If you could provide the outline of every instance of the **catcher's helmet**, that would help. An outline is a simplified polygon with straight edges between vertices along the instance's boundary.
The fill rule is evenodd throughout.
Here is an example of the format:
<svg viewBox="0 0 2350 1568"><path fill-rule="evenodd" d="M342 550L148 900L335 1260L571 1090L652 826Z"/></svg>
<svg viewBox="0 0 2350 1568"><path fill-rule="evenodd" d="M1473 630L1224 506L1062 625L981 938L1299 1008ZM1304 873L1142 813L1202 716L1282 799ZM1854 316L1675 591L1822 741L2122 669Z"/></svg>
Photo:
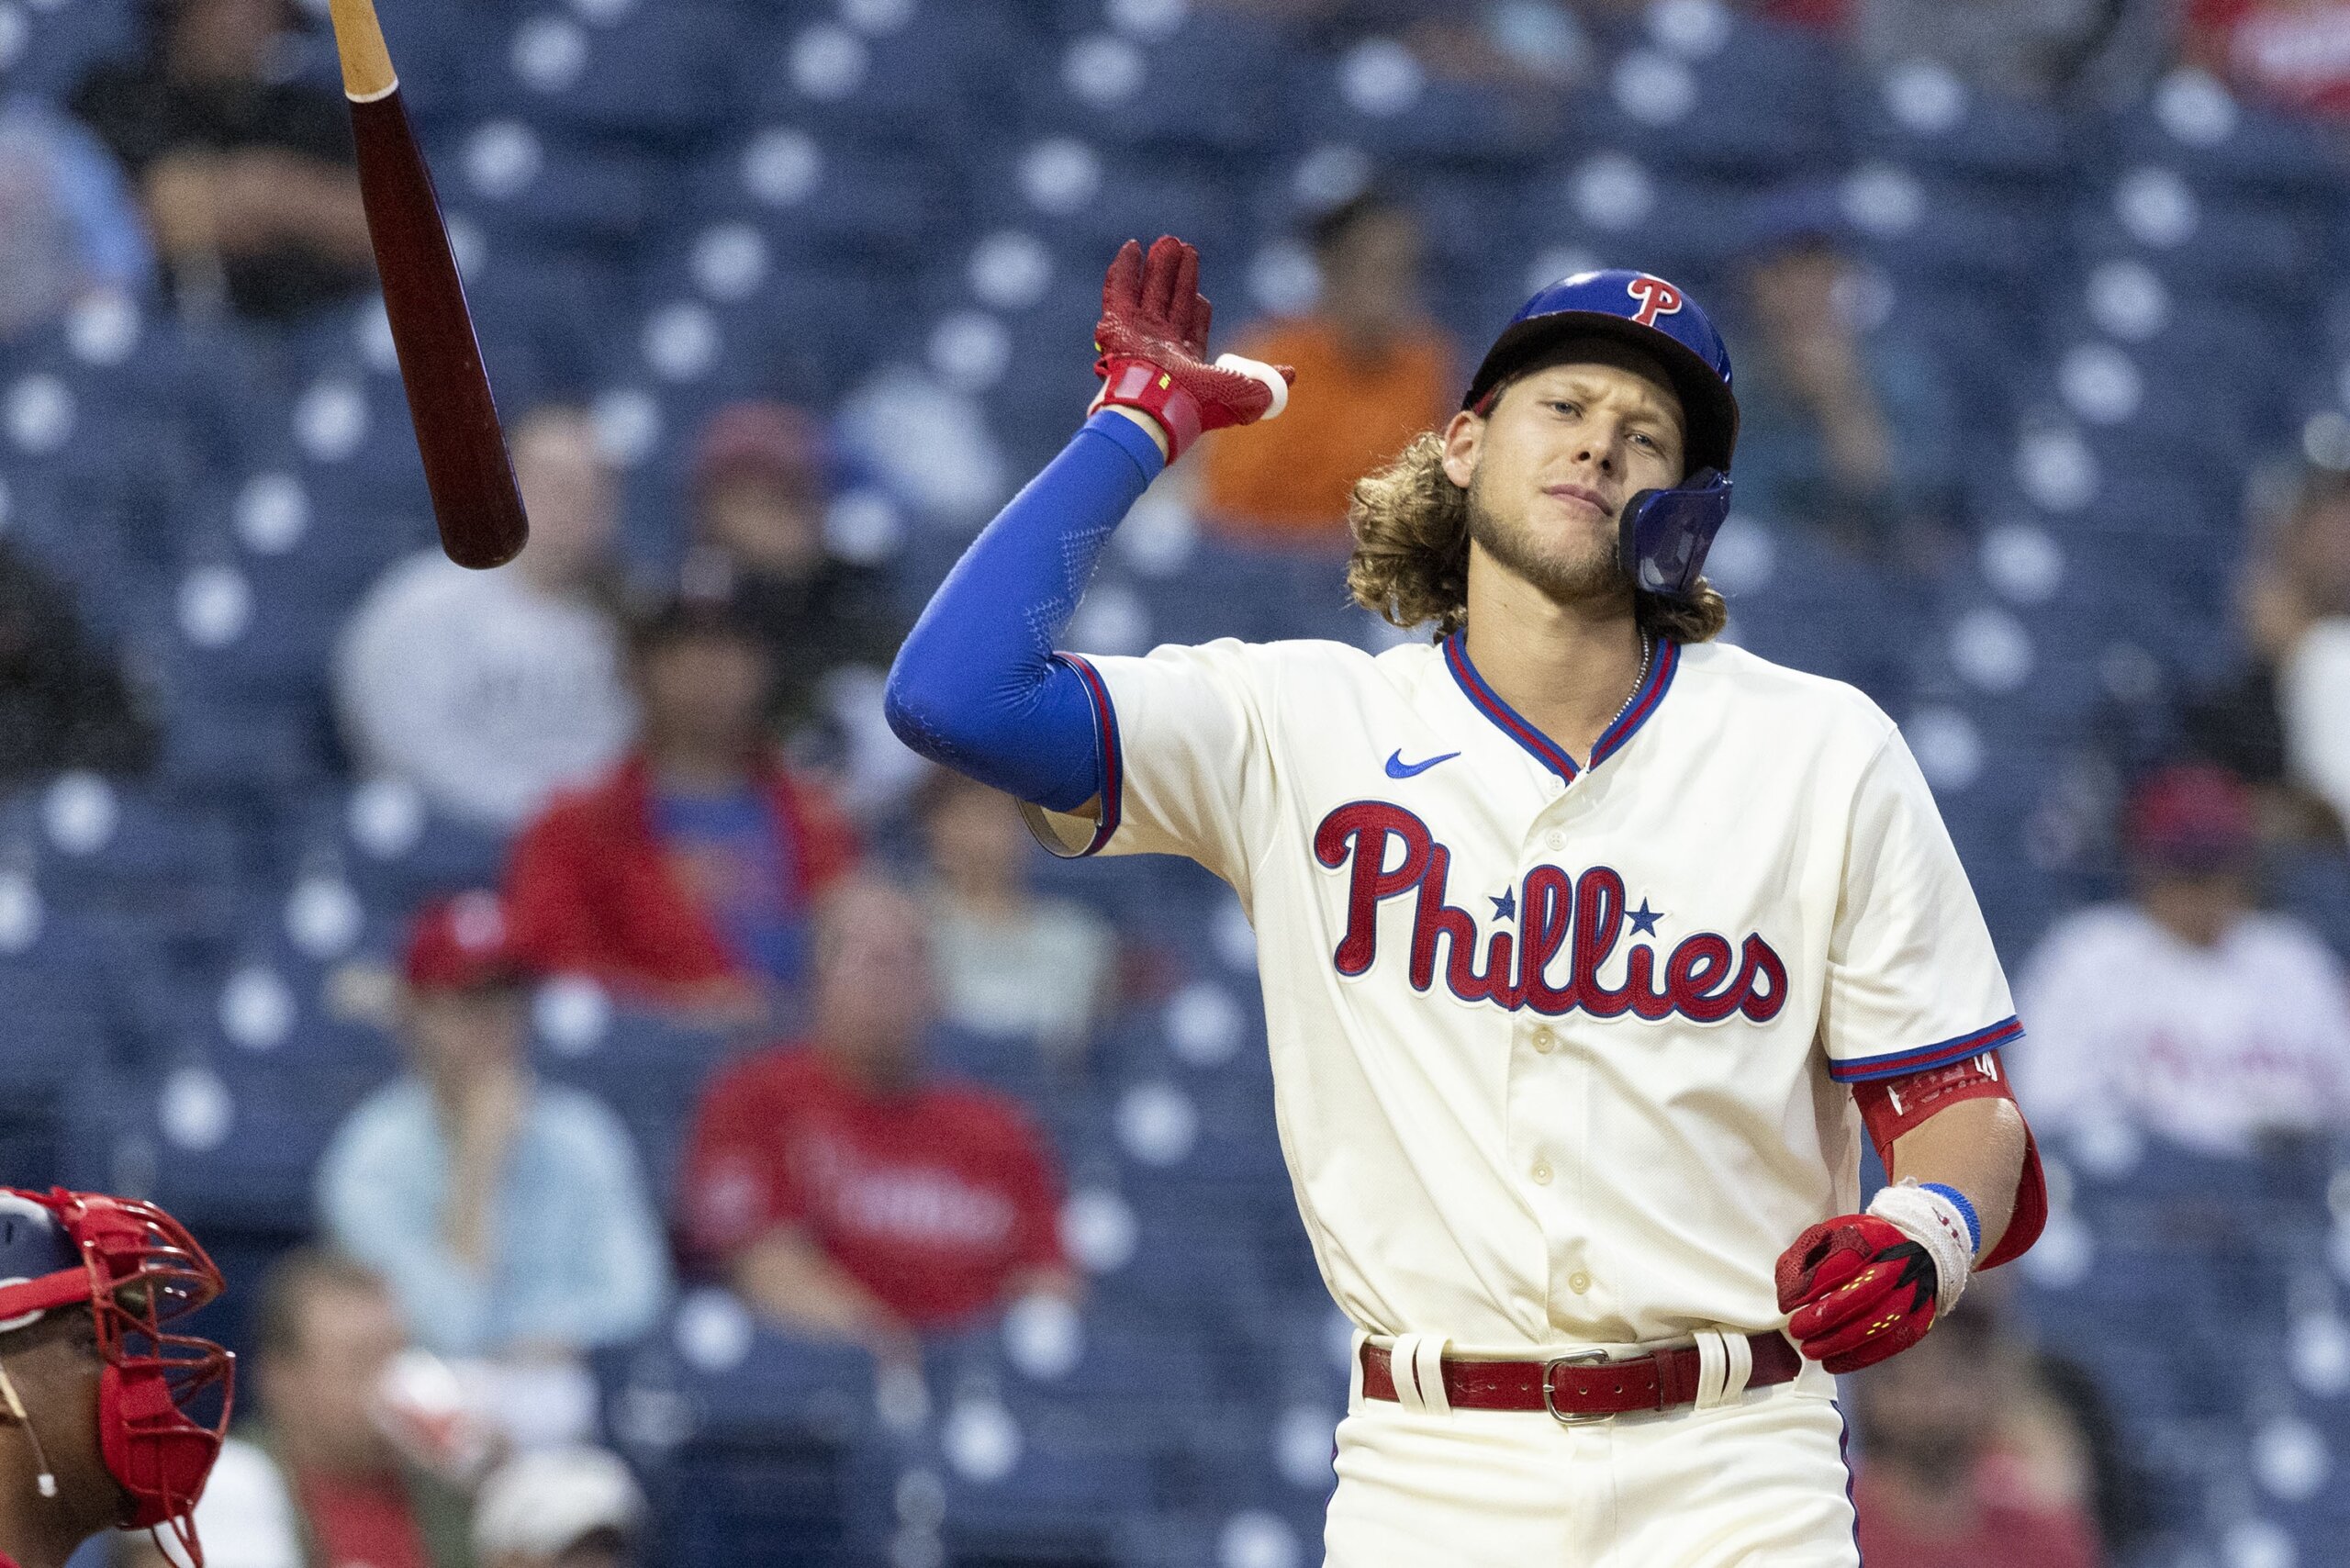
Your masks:
<svg viewBox="0 0 2350 1568"><path fill-rule="evenodd" d="M1662 364L1681 402L1685 433L1687 473L1679 487L1639 492L1625 505L1619 523L1623 565L1640 589L1673 599L1695 592L1710 543L1729 512L1729 469L1740 421L1728 349L1703 309L1681 287L1652 274L1623 269L1574 274L1539 290L1516 312L1483 358L1463 398L1462 408L1483 414L1510 379L1540 363L1546 352L1563 340L1597 336L1622 342L1651 354Z"/></svg>
<svg viewBox="0 0 2350 1568"><path fill-rule="evenodd" d="M43 1193L0 1187L0 1333L29 1326L52 1310L88 1310L100 1369L97 1437L104 1466L135 1504L128 1527L169 1529L187 1561L202 1565L192 1514L224 1438L232 1403L234 1358L214 1342L175 1331L172 1325L218 1296L224 1282L218 1269L180 1223L151 1203L58 1188Z"/></svg>

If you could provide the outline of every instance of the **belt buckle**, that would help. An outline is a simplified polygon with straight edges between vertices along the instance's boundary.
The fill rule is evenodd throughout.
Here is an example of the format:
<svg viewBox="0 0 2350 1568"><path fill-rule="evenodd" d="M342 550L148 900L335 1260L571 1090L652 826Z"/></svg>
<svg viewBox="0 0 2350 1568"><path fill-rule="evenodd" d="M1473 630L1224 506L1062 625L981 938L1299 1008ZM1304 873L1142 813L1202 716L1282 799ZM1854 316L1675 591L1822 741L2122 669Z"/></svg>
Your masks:
<svg viewBox="0 0 2350 1568"><path fill-rule="evenodd" d="M1558 1423L1568 1426L1593 1424L1614 1419L1613 1412L1584 1413L1561 1411L1556 1406L1551 1370L1561 1364L1582 1365L1608 1364L1614 1358L1605 1351L1592 1351L1552 1358L1543 1362L1541 1385L1544 1409Z"/></svg>

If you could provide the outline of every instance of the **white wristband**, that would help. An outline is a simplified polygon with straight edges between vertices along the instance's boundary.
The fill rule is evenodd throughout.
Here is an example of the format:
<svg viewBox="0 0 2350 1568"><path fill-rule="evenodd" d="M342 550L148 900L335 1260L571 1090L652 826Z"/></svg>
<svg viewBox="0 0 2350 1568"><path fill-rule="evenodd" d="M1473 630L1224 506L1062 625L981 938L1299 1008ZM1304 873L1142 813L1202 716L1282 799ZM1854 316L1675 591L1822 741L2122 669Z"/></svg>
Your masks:
<svg viewBox="0 0 2350 1568"><path fill-rule="evenodd" d="M1974 1249L1967 1219L1951 1199L1911 1182L1885 1187L1869 1204L1866 1213L1885 1220L1922 1247L1934 1264L1938 1278L1937 1316L1948 1316L1963 1294L1973 1271Z"/></svg>
<svg viewBox="0 0 2350 1568"><path fill-rule="evenodd" d="M1270 364L1231 353L1225 353L1214 361L1215 368L1237 373L1259 381L1268 386L1271 396L1271 402L1261 420L1276 419L1285 410L1290 390L1288 381Z"/></svg>

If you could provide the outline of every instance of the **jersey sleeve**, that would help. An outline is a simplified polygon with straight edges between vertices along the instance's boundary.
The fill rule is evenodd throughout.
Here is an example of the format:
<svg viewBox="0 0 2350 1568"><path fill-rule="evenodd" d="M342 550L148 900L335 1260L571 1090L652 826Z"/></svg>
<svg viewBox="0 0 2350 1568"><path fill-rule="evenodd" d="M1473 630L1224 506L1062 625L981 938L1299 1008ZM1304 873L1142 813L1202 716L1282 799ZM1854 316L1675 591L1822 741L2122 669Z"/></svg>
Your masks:
<svg viewBox="0 0 2350 1568"><path fill-rule="evenodd" d="M1028 807L1032 826L1047 847L1064 855L1162 853L1186 856L1241 889L1270 817L1274 770L1250 647L1235 640L1203 644L1162 646L1145 656L1091 657L1058 654L1084 678L1093 704L1102 781L1098 821Z"/></svg>
<svg viewBox="0 0 2350 1568"><path fill-rule="evenodd" d="M1888 735L1860 778L1850 814L1842 884L1830 939L1819 1036L1832 1078L1847 1082L1897 1077L1959 1061L2014 1043L2022 1034L2000 965L1975 899L1921 773L1897 732Z"/></svg>

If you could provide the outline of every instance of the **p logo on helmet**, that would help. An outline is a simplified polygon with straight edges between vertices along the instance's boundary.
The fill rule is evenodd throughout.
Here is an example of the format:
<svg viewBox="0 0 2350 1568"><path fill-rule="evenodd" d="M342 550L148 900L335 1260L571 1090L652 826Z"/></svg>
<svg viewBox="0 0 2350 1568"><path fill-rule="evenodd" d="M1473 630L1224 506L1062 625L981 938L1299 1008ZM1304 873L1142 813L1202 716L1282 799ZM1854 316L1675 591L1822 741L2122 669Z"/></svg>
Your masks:
<svg viewBox="0 0 2350 1568"><path fill-rule="evenodd" d="M1627 293L1640 302L1639 308L1630 319L1637 325L1645 327L1653 326L1658 317L1678 313L1684 306L1684 296L1678 288L1668 281L1651 274L1639 274L1628 280L1626 286Z"/></svg>

